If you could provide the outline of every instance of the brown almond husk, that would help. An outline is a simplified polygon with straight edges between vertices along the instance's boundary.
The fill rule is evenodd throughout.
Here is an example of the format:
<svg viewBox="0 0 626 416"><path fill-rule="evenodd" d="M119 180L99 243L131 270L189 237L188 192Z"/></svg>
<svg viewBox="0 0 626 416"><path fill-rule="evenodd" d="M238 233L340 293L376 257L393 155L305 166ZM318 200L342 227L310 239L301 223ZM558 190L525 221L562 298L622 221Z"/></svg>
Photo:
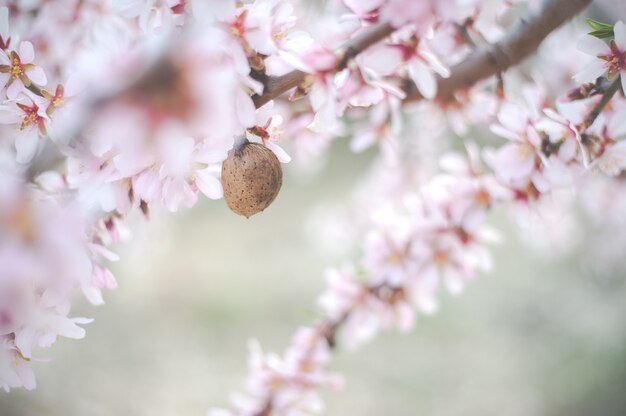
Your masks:
<svg viewBox="0 0 626 416"><path fill-rule="evenodd" d="M266 209L275 199L282 187L282 168L280 162L274 153L263 145L258 143L251 143L246 141L232 149L229 153L227 159L223 162L221 179L224 191L224 196L228 206L232 211L247 218Z"/></svg>

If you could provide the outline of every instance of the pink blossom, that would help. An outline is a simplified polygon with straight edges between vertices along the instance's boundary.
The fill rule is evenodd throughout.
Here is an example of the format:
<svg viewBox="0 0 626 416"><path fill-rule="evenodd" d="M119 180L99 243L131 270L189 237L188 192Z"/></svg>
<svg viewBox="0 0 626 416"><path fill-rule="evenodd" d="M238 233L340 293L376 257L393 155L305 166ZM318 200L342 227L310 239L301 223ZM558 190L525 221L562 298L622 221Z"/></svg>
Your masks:
<svg viewBox="0 0 626 416"><path fill-rule="evenodd" d="M24 360L15 346L12 341L5 337L0 337L0 385L7 393L12 388L23 387L29 390L33 390L36 386L35 375L29 364Z"/></svg>
<svg viewBox="0 0 626 416"><path fill-rule="evenodd" d="M399 28L407 24L414 24L420 32L420 34L425 34L431 29L435 22L438 14L443 13L448 13L456 7L453 0L445 0L441 1L429 0L419 2L408 0L387 0L381 8L380 16L384 21L388 21L394 26Z"/></svg>
<svg viewBox="0 0 626 416"><path fill-rule="evenodd" d="M385 0L343 0L344 4L360 17L361 19L365 20L371 17L371 15L378 11L381 6L385 3Z"/></svg>
<svg viewBox="0 0 626 416"><path fill-rule="evenodd" d="M609 176L618 176L626 167L626 142L621 142L611 147L597 160L597 167Z"/></svg>
<svg viewBox="0 0 626 416"><path fill-rule="evenodd" d="M16 159L19 163L26 163L30 162L38 150L40 137L46 135L50 120L46 111L47 107L46 100L28 91L24 91L13 101L0 105L0 124L6 124L13 125L12 134L15 140L15 147L17 152Z"/></svg>
<svg viewBox="0 0 626 416"><path fill-rule="evenodd" d="M221 183L217 176L218 172L210 167L221 162L227 157L227 152L232 146L232 140L221 140L209 139L197 143L193 138L172 136L164 136L159 142L161 166L159 172L162 183L162 196L164 205L172 211L176 211L180 204L189 207L196 203L198 190L211 199L220 199L223 194Z"/></svg>
<svg viewBox="0 0 626 416"><path fill-rule="evenodd" d="M76 339L84 338L85 332L79 325L89 323L89 319L69 317L71 302L81 290L97 283L101 287L113 287L112 280L89 281L94 270L99 273L106 269L98 262L102 255L114 259L114 255L103 248L96 254L90 251L92 234L91 225L78 209L77 205L51 195L44 190L26 186L0 174L0 196L4 202L0 210L0 262L3 266L0 271L0 298L2 302L0 310L0 385L6 389L17 387L34 388L35 383L29 361L35 357L37 349L51 347L59 336Z"/></svg>
<svg viewBox="0 0 626 416"><path fill-rule="evenodd" d="M282 357L276 354L265 354L257 341L251 341L249 345L250 350L249 363L250 373L246 382L247 392L233 397L234 412L217 408L209 414L216 416L221 415L242 415L257 414L267 408L274 414L285 414L301 415L319 412L324 407L318 392L321 387L329 387L336 390L342 386L341 379L326 370L330 357L328 343L323 333L317 328L302 327L298 329L289 346Z"/></svg>
<svg viewBox="0 0 626 416"><path fill-rule="evenodd" d="M284 163L288 163L291 161L291 157L277 144L284 132L280 127L283 123L283 117L278 114L271 115L274 103L272 101L257 110L255 126L247 130L247 136L250 138L259 138L264 145L275 153L280 162Z"/></svg>
<svg viewBox="0 0 626 416"><path fill-rule="evenodd" d="M140 0L122 0L119 5L122 15L128 18L137 18L139 26L142 31L149 33L156 30L169 30L176 26L182 26L185 21L185 0L163 0L165 1L153 0L146 1Z"/></svg>
<svg viewBox="0 0 626 416"><path fill-rule="evenodd" d="M584 52L594 56L596 59L589 63L585 69L574 76L577 83L591 82L595 82L597 78L606 73L609 79L611 79L616 76L620 76L623 90L626 94L626 25L620 21L614 25L614 39L610 41L608 45L603 41L593 36L589 35L582 37L579 41L578 48Z"/></svg>
<svg viewBox="0 0 626 416"><path fill-rule="evenodd" d="M8 99L15 99L19 93L23 91L33 83L40 86L46 85L47 81L46 75L42 68L33 63L35 59L34 46L29 42L25 41L20 43L18 48L19 53L13 50L9 51L0 50L0 88L7 88L6 92Z"/></svg>
<svg viewBox="0 0 626 416"><path fill-rule="evenodd" d="M403 62L410 78L416 85L418 89L426 99L432 99L436 96L437 90L437 85L435 73L445 78L449 76L449 70L430 49L425 38L418 38L410 26L398 33L394 34L395 41L389 46L398 50L399 54L393 59L386 62L390 69L393 68L393 62L399 59Z"/></svg>

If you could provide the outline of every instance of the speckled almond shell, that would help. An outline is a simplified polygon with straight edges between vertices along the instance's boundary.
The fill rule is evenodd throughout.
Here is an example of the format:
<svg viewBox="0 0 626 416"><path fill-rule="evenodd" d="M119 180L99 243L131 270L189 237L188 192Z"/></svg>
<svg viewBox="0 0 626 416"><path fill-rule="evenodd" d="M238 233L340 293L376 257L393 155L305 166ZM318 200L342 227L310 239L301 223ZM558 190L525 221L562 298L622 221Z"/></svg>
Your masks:
<svg viewBox="0 0 626 416"><path fill-rule="evenodd" d="M236 213L248 218L253 215L262 211L274 201L279 192L282 185L282 167L275 154L270 150L261 144L246 142L230 150L227 159L223 162L221 179L223 187L225 199L230 209Z"/></svg>

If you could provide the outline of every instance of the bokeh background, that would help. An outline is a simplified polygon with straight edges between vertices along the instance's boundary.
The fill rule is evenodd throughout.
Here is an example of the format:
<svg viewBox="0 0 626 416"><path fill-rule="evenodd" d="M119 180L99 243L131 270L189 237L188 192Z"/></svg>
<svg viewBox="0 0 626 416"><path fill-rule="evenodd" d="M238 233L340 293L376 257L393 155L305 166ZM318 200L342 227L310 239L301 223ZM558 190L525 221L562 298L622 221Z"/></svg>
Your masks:
<svg viewBox="0 0 626 416"><path fill-rule="evenodd" d="M227 404L229 392L240 388L246 373L247 340L257 337L267 350L282 351L296 327L313 319L312 300L323 289L323 269L337 260L310 237L316 207L325 203L342 203L353 187L355 176L365 171L372 155L349 155L345 141L338 141L323 172L311 178L287 172L283 190L272 208L248 221L231 213L222 201L206 201L193 210L137 222L132 242L118 247L124 258L115 268L120 287L107 295L107 305L96 309L85 304L81 313L95 318L83 341L62 340L46 354L52 362L35 364L39 386L33 393L20 390L0 395L0 416L143 416L204 415L211 406ZM461 297L444 296L440 314L419 319L415 331L408 334L386 333L354 352L339 351L332 367L345 375L347 383L344 393L326 393L328 415L475 415L618 416L626 414L626 270L605 275L585 266L576 253L556 258L524 247L503 214L496 213L493 223L509 228L505 242L494 249L497 269L473 282Z"/></svg>
<svg viewBox="0 0 626 416"><path fill-rule="evenodd" d="M35 364L39 387L33 393L20 390L0 394L0 416L138 416L205 415L210 407L227 405L229 393L240 388L247 372L247 341L256 337L267 351L282 352L296 327L314 321L313 300L324 287L323 270L339 261L325 246L343 244L338 234L321 245L318 231L320 206L340 207L346 203L358 176L365 172L374 154L349 154L347 140L336 141L321 172L306 176L288 168L280 197L266 212L247 220L230 212L223 201L206 201L174 216L155 214L149 223L137 218L131 241L116 247L122 258L114 267L120 288L106 294L107 305L97 308L82 304L75 314L96 318L81 341L62 339L44 355L52 361ZM588 253L598 251L599 239L589 237L595 228L581 223L576 248L565 255L554 255L549 245L531 251L504 212L496 212L492 222L504 231L505 241L494 249L495 271L477 278L460 297L443 296L441 310L436 316L420 318L415 330L408 334L386 333L354 352L338 351L332 366L347 382L343 393L325 392L327 415L528 416L626 416L626 265L619 256L626 251L626 243L618 238L609 242L618 260L609 268L594 268ZM606 1L612 11L626 17L626 5ZM622 236L625 228L611 231Z"/></svg>

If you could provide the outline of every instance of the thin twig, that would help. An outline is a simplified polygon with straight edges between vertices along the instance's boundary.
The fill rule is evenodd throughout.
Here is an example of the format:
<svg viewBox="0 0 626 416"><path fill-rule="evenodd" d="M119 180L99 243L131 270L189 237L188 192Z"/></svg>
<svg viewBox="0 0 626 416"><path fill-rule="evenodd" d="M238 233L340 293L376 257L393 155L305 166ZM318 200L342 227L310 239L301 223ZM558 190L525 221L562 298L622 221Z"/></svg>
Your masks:
<svg viewBox="0 0 626 416"><path fill-rule="evenodd" d="M612 82L610 86L604 93L601 99L587 116L584 120L581 129L581 133L582 133L593 124L596 119L613 97L619 89L621 85L620 77L616 77L616 79Z"/></svg>

